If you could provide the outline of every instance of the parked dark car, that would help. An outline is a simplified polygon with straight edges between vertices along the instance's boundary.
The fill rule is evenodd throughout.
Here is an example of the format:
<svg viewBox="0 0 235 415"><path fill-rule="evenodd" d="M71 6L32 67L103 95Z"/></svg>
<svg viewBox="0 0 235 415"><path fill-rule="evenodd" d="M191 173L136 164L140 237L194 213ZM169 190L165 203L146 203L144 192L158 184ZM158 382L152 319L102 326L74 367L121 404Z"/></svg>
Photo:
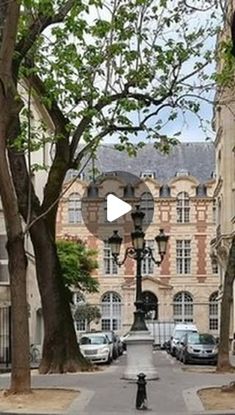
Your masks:
<svg viewBox="0 0 235 415"><path fill-rule="evenodd" d="M118 338L114 331L102 331L109 339L113 346L112 349L112 358L115 359L119 356L118 347Z"/></svg>
<svg viewBox="0 0 235 415"><path fill-rule="evenodd" d="M218 345L215 337L210 334L206 333L191 333L186 335L180 340L181 346L180 351L179 358L184 364L191 363L205 363L209 364L210 363L216 365L218 356Z"/></svg>
<svg viewBox="0 0 235 415"><path fill-rule="evenodd" d="M119 356L123 354L123 344L120 338L121 337L117 335L118 350L118 354Z"/></svg>

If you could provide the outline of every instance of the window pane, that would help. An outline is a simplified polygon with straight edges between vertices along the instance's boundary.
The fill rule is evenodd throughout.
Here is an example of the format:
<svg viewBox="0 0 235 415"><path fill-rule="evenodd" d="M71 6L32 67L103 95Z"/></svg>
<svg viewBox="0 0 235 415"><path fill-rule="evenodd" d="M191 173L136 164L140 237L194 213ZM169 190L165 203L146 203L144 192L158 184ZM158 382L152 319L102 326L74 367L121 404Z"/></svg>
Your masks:
<svg viewBox="0 0 235 415"><path fill-rule="evenodd" d="M191 272L191 241L189 240L177 240L176 243L176 268L177 274L190 274Z"/></svg>
<svg viewBox="0 0 235 415"><path fill-rule="evenodd" d="M75 194L70 195L68 203L68 222L72 224L73 223L81 223L82 219L81 208L81 199L79 194L77 193L73 193Z"/></svg>
<svg viewBox="0 0 235 415"><path fill-rule="evenodd" d="M9 281L9 277L8 264L1 264L0 262L0 283L8 283Z"/></svg>
<svg viewBox="0 0 235 415"><path fill-rule="evenodd" d="M111 253L111 249L108 243L108 242L105 241L104 244L103 256L104 266L104 273L113 275L114 274L118 274L118 267L116 263L114 261Z"/></svg>
<svg viewBox="0 0 235 415"><path fill-rule="evenodd" d="M218 306L218 302L217 298L218 296L218 292L213 292L215 293L212 293L209 299L209 329L212 330L218 330L218 325L219 327L218 320L218 313L219 311Z"/></svg>
<svg viewBox="0 0 235 415"><path fill-rule="evenodd" d="M79 320L75 321L75 325L76 331L86 331L86 320L84 319Z"/></svg>
<svg viewBox="0 0 235 415"><path fill-rule="evenodd" d="M189 200L189 196L186 192L182 192L178 194L177 199L177 209L176 207L177 215L177 222L180 223L188 223L190 219L190 211Z"/></svg>
<svg viewBox="0 0 235 415"><path fill-rule="evenodd" d="M143 223L150 223L153 217L154 209L154 201L151 193L149 192L144 192L141 196L141 200L140 207L141 209L145 214L143 221Z"/></svg>
<svg viewBox="0 0 235 415"><path fill-rule="evenodd" d="M151 259L150 257L147 257L142 260L142 275L146 275L153 274L154 272L154 263ZM146 243L146 247L150 247L152 251L152 252L154 256L154 240L147 240Z"/></svg>
<svg viewBox="0 0 235 415"><path fill-rule="evenodd" d="M193 322L193 300L192 295L186 292L180 292L175 295L173 301L173 309L174 321L191 322Z"/></svg>
<svg viewBox="0 0 235 415"><path fill-rule="evenodd" d="M110 292L105 294L102 299L101 309L102 315L101 324L102 330L116 330L121 328L121 299L119 295L115 293Z"/></svg>

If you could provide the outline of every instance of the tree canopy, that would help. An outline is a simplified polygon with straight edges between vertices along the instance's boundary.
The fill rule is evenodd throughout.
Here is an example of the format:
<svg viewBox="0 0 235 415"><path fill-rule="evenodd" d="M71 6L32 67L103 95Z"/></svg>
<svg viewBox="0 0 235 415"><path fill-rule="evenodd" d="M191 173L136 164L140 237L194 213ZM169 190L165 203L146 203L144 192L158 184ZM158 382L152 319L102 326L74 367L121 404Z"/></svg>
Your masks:
<svg viewBox="0 0 235 415"><path fill-rule="evenodd" d="M81 291L85 291L90 293L94 292L98 292L99 283L97 279L91 275L94 270L98 267L98 263L96 257L96 251L88 248L81 240L74 241L68 240L58 240L57 243L57 250L62 270L62 273L66 287L69 288L76 288Z"/></svg>
<svg viewBox="0 0 235 415"><path fill-rule="evenodd" d="M75 371L79 366L77 344L69 306L64 299L63 285L59 273L58 256L55 247L55 228L57 209L66 172L71 168L81 168L85 159L91 157L102 139L115 139L119 150L127 149L131 155L149 139L153 140L157 147L166 150L175 142L181 130L176 122L181 113L182 123L190 110L201 120L199 104L208 102L208 93L215 87L210 75L212 61L214 57L213 42L221 15L218 11L218 1L187 0L111 0L104 2L97 0L12 0L0 5L0 81L1 119L4 125L0 132L5 132L4 143L8 144L8 159L11 170L10 178L6 181L0 172L1 191L8 198L8 182L13 179L15 188L11 193L19 199L16 206L27 225L25 231L30 233L35 252L38 282L43 306L47 312L41 372ZM30 153L42 145L47 155L48 143L53 146L51 161L45 162L43 168L47 169L48 175L42 199L36 193L32 179L33 169ZM40 136L31 118L31 101L35 98L47 112L54 126L53 133L49 133L42 120ZM11 213L3 199L5 216ZM2 154L6 155L5 147Z"/></svg>

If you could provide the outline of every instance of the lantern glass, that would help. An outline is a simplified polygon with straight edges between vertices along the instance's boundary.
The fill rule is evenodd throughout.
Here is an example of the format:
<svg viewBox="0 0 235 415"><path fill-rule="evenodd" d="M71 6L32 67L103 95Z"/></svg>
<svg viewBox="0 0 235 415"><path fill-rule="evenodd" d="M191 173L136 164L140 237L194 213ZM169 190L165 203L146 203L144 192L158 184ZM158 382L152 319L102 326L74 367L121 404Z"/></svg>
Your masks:
<svg viewBox="0 0 235 415"><path fill-rule="evenodd" d="M155 239L157 243L158 247L159 254L160 256L164 256L166 254L167 244L169 237L167 234L166 236L163 229L160 229L160 231L158 235L157 235Z"/></svg>
<svg viewBox="0 0 235 415"><path fill-rule="evenodd" d="M140 251L144 249L145 244L145 240L144 239L145 235L143 231L139 229L137 229L131 234L132 240L132 242L135 249L136 250Z"/></svg>
<svg viewBox="0 0 235 415"><path fill-rule="evenodd" d="M136 205L136 209L131 214L135 229L136 228L142 228L143 221L145 214L144 212L140 210L140 206L138 205Z"/></svg>
<svg viewBox="0 0 235 415"><path fill-rule="evenodd" d="M108 240L109 245L110 245L112 255L115 256L119 256L122 242L122 237L119 235L117 230L114 230L113 234Z"/></svg>

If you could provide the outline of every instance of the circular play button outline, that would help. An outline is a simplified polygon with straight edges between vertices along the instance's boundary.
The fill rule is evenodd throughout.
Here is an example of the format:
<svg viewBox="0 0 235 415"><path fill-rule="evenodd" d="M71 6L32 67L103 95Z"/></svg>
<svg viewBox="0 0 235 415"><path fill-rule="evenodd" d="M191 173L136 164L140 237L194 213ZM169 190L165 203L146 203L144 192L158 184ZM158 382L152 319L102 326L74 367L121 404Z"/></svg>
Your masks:
<svg viewBox="0 0 235 415"><path fill-rule="evenodd" d="M118 229L122 234L130 233L133 229L133 224L131 216L131 212L135 209L136 205L140 205L141 210L147 214L144 219L143 224L143 231L145 231L152 222L154 213L154 198L145 180L128 172L122 171L111 171L99 176L96 180L89 183L81 199L81 207L83 222L91 234L101 240L106 240L110 235L114 229Z"/></svg>

